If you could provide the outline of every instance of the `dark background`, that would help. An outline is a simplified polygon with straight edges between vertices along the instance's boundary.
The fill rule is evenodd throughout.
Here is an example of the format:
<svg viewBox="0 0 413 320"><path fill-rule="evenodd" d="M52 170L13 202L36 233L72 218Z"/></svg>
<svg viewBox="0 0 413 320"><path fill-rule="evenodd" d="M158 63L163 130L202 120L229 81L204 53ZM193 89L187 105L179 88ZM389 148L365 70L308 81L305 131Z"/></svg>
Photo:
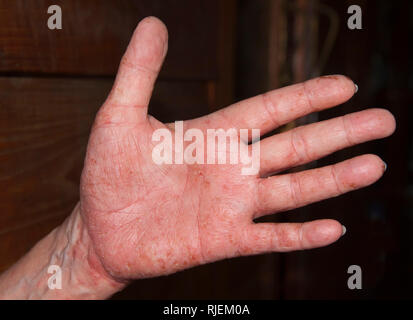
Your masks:
<svg viewBox="0 0 413 320"><path fill-rule="evenodd" d="M305 168L326 165L364 153L377 153L389 166L383 178L372 187L265 219L275 221L302 221L319 218L335 218L347 226L347 235L331 246L310 251L232 259L184 271L171 276L137 281L114 299L384 299L412 298L413 294L413 152L410 128L413 78L410 46L413 18L413 1L369 0L336 1L332 0L116 0L0 0L0 271L5 270L69 214L78 200L78 186L88 134L96 112L110 89L121 56L138 21L148 15L158 16L167 24L170 36L169 52L150 106L150 113L165 121L181 120L208 113L244 98L323 74L345 74L359 85L359 92L350 101L339 107L306 117L286 126L282 130L306 123L329 118L371 107L385 107L396 116L398 127L393 137L340 151ZM63 30L47 29L47 8L53 4L61 5L63 13ZM363 290L349 290L347 268L353 264L361 266L363 278ZM347 7L357 3L362 9L362 30L349 30Z"/></svg>

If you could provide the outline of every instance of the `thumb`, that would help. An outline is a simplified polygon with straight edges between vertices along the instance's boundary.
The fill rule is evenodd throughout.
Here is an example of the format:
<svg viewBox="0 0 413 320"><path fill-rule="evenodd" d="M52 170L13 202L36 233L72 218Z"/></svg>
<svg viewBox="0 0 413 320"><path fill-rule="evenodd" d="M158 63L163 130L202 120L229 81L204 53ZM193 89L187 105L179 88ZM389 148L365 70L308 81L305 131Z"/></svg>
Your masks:
<svg viewBox="0 0 413 320"><path fill-rule="evenodd" d="M146 118L148 105L151 97L155 81L161 68L167 49L168 36L166 26L158 19L154 17L147 17L140 22L135 30L127 49L121 61L114 85L104 107L110 109L108 113L112 115L118 121L124 121L129 122L135 120L141 120Z"/></svg>

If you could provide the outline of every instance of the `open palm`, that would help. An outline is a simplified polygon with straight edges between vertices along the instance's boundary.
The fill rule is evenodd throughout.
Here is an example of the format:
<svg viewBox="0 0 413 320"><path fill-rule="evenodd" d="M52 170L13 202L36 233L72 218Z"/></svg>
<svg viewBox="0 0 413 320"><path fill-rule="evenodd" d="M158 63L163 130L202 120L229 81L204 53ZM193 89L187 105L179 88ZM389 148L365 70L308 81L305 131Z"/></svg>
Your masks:
<svg viewBox="0 0 413 320"><path fill-rule="evenodd" d="M242 164L155 164L151 154L156 143L151 139L155 130L163 128L173 131L173 124L163 124L146 113L155 80L167 51L167 34L165 26L155 18L147 18L140 23L122 60L113 89L97 115L90 138L81 183L81 212L97 255L106 271L116 278L131 279L169 274L189 267L231 257L269 252L307 249L327 245L337 240L344 232L341 224L333 220L320 220L303 223L254 223L253 219L264 215L298 207L369 185L379 179L385 168L384 163L375 155L364 155L327 167L289 174L272 174L316 159L348 146L390 135L396 127L391 113L381 109L371 109L330 120L298 128L261 140L260 171L255 175L241 175ZM354 94L355 86L351 80L341 75L319 78L264 94L238 103L207 116L184 122L184 130L195 127L206 134L206 129L259 129L264 134L303 115L343 103Z"/></svg>

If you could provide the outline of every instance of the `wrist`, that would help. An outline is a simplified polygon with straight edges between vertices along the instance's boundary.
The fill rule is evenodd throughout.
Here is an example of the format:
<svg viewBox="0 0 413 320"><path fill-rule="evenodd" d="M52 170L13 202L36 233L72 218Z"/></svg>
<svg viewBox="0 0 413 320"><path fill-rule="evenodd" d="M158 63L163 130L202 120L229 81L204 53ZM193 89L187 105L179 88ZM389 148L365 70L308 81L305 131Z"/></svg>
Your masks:
<svg viewBox="0 0 413 320"><path fill-rule="evenodd" d="M94 250L86 228L83 222L79 203L68 218L58 227L41 240L23 257L14 265L0 276L0 299L104 299L123 289L128 284L114 279L105 270ZM49 287L49 280L53 280L54 287ZM53 273L49 273L49 267L54 266ZM60 275L56 273L57 269Z"/></svg>
<svg viewBox="0 0 413 320"><path fill-rule="evenodd" d="M82 217L80 204L77 204L69 218L60 226L56 230L56 248L50 256L50 264L55 264L61 268L62 276L62 289L58 290L64 299L104 299L123 289L128 283L117 279L116 279L109 274L105 269L95 251Z"/></svg>

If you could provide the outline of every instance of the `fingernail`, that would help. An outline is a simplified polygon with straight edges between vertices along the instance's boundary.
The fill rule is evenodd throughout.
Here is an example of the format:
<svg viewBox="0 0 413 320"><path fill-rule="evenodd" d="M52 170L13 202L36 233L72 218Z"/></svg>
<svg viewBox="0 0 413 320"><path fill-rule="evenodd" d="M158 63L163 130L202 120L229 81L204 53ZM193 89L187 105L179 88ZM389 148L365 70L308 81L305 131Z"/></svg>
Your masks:
<svg viewBox="0 0 413 320"><path fill-rule="evenodd" d="M357 93L358 91L358 85L356 84L354 84L355 88L355 92L353 93Z"/></svg>
<svg viewBox="0 0 413 320"><path fill-rule="evenodd" d="M384 171L388 170L387 169L387 163L383 161L384 165Z"/></svg>
<svg viewBox="0 0 413 320"><path fill-rule="evenodd" d="M346 228L343 224L342 227L342 235L340 236L344 236L346 232Z"/></svg>

